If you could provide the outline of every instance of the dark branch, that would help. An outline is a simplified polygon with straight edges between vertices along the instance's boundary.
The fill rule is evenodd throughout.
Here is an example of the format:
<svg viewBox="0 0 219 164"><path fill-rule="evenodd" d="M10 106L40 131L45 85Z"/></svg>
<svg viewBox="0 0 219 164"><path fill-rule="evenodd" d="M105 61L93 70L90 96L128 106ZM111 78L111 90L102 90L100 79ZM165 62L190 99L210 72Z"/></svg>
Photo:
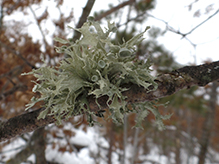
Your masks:
<svg viewBox="0 0 219 164"><path fill-rule="evenodd" d="M88 0L87 4L86 5L83 10L83 12L77 25L76 28L79 28L86 22L87 18L89 15L94 4L95 0ZM95 21L98 21L107 16L120 9L121 8L122 8L135 2L135 0L130 0L125 2L124 2L116 6L96 17L95 16ZM81 35L82 34L77 31L74 31L74 35L72 40L74 41L80 38Z"/></svg>
<svg viewBox="0 0 219 164"><path fill-rule="evenodd" d="M122 8L135 2L135 0L130 0L125 2L124 2L118 5L103 13L95 18L95 21L98 21L107 16L120 9L121 8Z"/></svg>
<svg viewBox="0 0 219 164"><path fill-rule="evenodd" d="M217 14L219 13L219 8L215 13L210 16L202 22L196 26L188 32L184 34L180 33L182 35L185 37L186 35L190 34L199 27L203 24L209 20Z"/></svg>
<svg viewBox="0 0 219 164"><path fill-rule="evenodd" d="M46 117L48 118L38 120L37 118L40 112L43 111L43 108L40 108L40 109L30 112L11 118L5 122L0 124L0 141L3 141L14 137L21 134L33 131L41 127L43 127L55 121L52 117Z"/></svg>
<svg viewBox="0 0 219 164"><path fill-rule="evenodd" d="M88 17L95 2L95 0L88 0L87 4L86 5L83 10L83 12L77 25L76 28L79 28L86 22L87 18ZM81 34L81 33L75 30L74 31L74 35L72 40L74 41L80 38Z"/></svg>
<svg viewBox="0 0 219 164"><path fill-rule="evenodd" d="M12 53L16 55L21 58L24 62L25 63L33 69L36 69L36 67L32 64L25 58L22 56L23 55L18 52L12 49L12 48L0 41L0 45L5 48Z"/></svg>
<svg viewBox="0 0 219 164"><path fill-rule="evenodd" d="M171 72L169 73L160 75L156 80L158 87L155 91L148 92L142 87L135 85L131 84L127 85L130 89L123 93L127 98L126 102L131 103L149 101L157 99L163 97L168 96L180 90L185 88L189 88L192 86L203 86L209 83L219 79L219 61L214 62L197 66L187 66ZM0 141L3 141L9 139L27 132L30 132L54 122L56 121L51 117L47 117L43 119L38 120L37 118L39 114L44 108L40 108L40 109L14 117L5 122L0 125ZM88 100L91 111L96 111L100 110L97 105L94 98L90 96ZM106 102L108 97L102 97L98 99L98 102L103 108L107 107Z"/></svg>
<svg viewBox="0 0 219 164"><path fill-rule="evenodd" d="M8 96L13 94L17 91L26 91L27 90L27 86L19 84L17 85L16 85L12 88L11 89L0 94L0 101Z"/></svg>

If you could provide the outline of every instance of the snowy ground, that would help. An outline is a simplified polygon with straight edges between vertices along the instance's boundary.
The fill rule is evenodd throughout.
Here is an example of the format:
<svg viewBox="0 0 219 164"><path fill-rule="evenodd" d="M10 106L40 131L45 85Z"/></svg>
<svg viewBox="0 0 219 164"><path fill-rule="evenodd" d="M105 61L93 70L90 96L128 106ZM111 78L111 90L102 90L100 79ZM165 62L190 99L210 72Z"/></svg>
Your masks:
<svg viewBox="0 0 219 164"><path fill-rule="evenodd" d="M54 139L49 133L47 136L47 142L51 141L59 143L55 148L52 148L52 145L48 145L46 149L46 158L48 161L52 161L64 164L93 164L97 163L97 161L101 164L107 164L107 150L109 147L108 141L102 137L98 127L88 127L86 132L82 130L83 126L79 129L75 129L69 122L64 127L64 129L71 129L77 134L69 139L70 143L74 145L75 144L80 145L85 147L79 150L81 151L75 151L71 153L66 151L67 152L59 152L58 149L60 145L65 145L67 141L63 134L57 134L63 139ZM152 164L152 162L157 162L157 164L168 164L175 163L174 158L175 154L172 152L169 158L161 154L160 153L159 148L148 139L148 144L151 149L149 154L141 154L139 158L145 162L141 164ZM4 147L0 154L0 158L2 161L6 161L12 157L17 153L24 148L25 144L23 140L19 138L15 140L8 145ZM188 159L187 152L181 149L182 164L197 164L198 158L195 156L193 156ZM131 162L127 159L132 159L132 145L128 144L126 148L126 164L128 164ZM112 158L112 164L120 164L119 157L118 153L123 153L119 150L113 153ZM36 156L32 155L27 159L33 162L35 161L35 157ZM219 157L219 154L212 151L210 152L214 154ZM207 159L206 164L212 164ZM198 151L198 147L194 148ZM52 128L56 128L54 125Z"/></svg>

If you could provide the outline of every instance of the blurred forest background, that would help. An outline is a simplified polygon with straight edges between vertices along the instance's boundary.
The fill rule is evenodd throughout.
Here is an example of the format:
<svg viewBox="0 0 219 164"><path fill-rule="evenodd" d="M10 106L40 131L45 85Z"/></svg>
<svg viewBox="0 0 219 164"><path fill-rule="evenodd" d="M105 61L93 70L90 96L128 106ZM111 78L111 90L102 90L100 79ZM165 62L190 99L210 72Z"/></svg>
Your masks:
<svg viewBox="0 0 219 164"><path fill-rule="evenodd" d="M0 144L0 163L14 164L23 163L34 163L39 164L48 163L52 164L65 163L86 163L105 164L118 163L129 164L208 164L219 163L219 122L217 121L219 117L219 110L217 102L218 87L218 83L214 82L204 87L193 87L187 90L183 90L171 96L158 100L162 103L170 102L166 108L160 106L159 111L164 114L174 113L170 120L165 121L167 129L163 131L159 131L154 123L154 117L151 113L143 122L144 130L136 128L132 128L135 124L135 114L125 115L125 124L120 126L116 125L110 120L99 118L103 126L99 126L89 127L83 116L77 116L65 122L61 126L51 125L37 130L31 133L25 134ZM67 28L69 24L74 27L80 27L86 20L88 15L94 16L96 21L99 21L104 24L108 20L114 21L118 27L117 36L114 41L121 44L123 38L127 40L137 33L141 32L146 26L148 17L154 17L148 13L154 9L156 5L156 0L140 0L118 1L117 5L106 1L100 3L109 3L108 10L101 10L101 4L96 4L94 0L89 0L85 1L83 10L79 18L75 17L74 8L77 8L77 1L71 1L67 6L73 9L67 12L63 6L66 0L0 0L0 120L3 121L23 113L26 105L34 95L32 89L34 84L30 81L34 79L31 75L27 76L21 76L21 72L28 72L35 68L39 67L42 63L40 56L44 55L49 65L55 65L64 57L54 51L54 46L60 46L59 43L53 41L53 37L57 37L75 40L80 38L79 34ZM140 59L145 60L149 57L153 63L154 74L158 74L169 72L174 69L182 67L182 65L176 62L172 53L156 41L158 37L164 35L167 31L171 31L176 35L186 38L187 36L169 27L166 21L167 30L163 31L158 27L151 28L146 39L138 46L137 55ZM209 4L206 8L206 13L209 17L217 14L219 9L215 9L213 4ZM199 0L191 1L188 5L188 10L194 5L199 3ZM99 11L92 11L93 5L100 5ZM194 13L194 17L202 17L201 13L198 11ZM53 20L52 15L54 11L60 16ZM37 32L41 39L37 39L33 37ZM76 136L80 136L79 140L75 140ZM34 108L39 108L40 104ZM80 135L84 134L87 138Z"/></svg>

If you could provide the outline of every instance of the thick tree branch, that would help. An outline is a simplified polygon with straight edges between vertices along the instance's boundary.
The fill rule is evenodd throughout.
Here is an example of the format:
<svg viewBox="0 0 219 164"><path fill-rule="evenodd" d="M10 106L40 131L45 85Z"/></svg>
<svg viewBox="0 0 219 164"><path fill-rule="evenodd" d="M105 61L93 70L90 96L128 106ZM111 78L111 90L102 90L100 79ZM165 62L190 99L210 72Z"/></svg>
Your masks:
<svg viewBox="0 0 219 164"><path fill-rule="evenodd" d="M38 120L37 118L40 112L45 108L41 108L31 112L25 113L21 115L11 118L5 122L1 123L0 126L0 141L3 141L14 137L21 134L33 131L41 127L43 127L55 121L52 117L46 117L48 118Z"/></svg>
<svg viewBox="0 0 219 164"><path fill-rule="evenodd" d="M123 93L127 98L126 102L131 103L149 101L163 97L168 96L182 89L197 85L198 86L203 86L207 84L212 81L219 80L219 61L210 63L197 66L187 66L171 72L169 73L160 75L156 80L158 87L155 91L148 92L142 87L136 85L130 84L126 86L131 89ZM0 141L3 141L9 139L27 132L30 132L54 122L56 120L51 117L47 117L43 119L38 120L37 118L39 114L44 108L40 108L40 109L14 117L5 122L0 125ZM100 110L97 105L93 97L88 97L89 104L91 111L96 111ZM98 103L104 108L108 107L106 106L107 97L102 97L98 99Z"/></svg>

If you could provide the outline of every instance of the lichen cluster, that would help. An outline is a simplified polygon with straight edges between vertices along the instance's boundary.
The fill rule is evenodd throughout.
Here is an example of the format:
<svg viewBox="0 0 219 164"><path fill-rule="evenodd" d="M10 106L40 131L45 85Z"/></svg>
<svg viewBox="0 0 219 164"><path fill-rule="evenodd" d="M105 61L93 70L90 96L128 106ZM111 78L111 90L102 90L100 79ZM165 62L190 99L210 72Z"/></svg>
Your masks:
<svg viewBox="0 0 219 164"><path fill-rule="evenodd" d="M44 118L48 115L53 115L56 119L58 124L60 124L63 117L68 118L74 115L80 114L83 110L88 116L88 120L90 124L94 123L93 117L95 114L89 109L89 105L86 98L90 95L92 95L96 98L96 102L98 105L97 98L104 96L108 97L107 105L111 114L111 118L116 122L123 122L123 116L126 110L126 98L121 93L129 88L123 88L124 84L131 83L141 86L150 91L148 87L152 85L155 90L158 86L154 81L154 77L150 75L149 62L139 62L135 55L136 47L143 39L143 34L147 31L148 27L141 33L120 45L114 45L110 38L109 33L117 31L114 23L108 22L108 27L103 30L99 23L96 22L89 19L81 28L76 30L80 32L83 37L75 42L58 38L54 39L64 45L61 47L55 47L57 53L65 54L69 57L63 59L58 67L47 66L43 66L38 69L33 70L29 74L33 74L37 79L32 92L41 92L41 98L36 98L34 97L31 99L32 103L28 104L28 109L35 105L39 101L45 101L45 110L41 112L38 118ZM136 122L138 126L141 126L139 121L143 120L142 116L146 117L148 113L148 108L142 108L143 105L140 106L142 109L140 109L138 104L135 111L142 114ZM156 111L152 105L143 103L145 107L150 107L149 111ZM158 114L157 114L160 119L162 117Z"/></svg>

